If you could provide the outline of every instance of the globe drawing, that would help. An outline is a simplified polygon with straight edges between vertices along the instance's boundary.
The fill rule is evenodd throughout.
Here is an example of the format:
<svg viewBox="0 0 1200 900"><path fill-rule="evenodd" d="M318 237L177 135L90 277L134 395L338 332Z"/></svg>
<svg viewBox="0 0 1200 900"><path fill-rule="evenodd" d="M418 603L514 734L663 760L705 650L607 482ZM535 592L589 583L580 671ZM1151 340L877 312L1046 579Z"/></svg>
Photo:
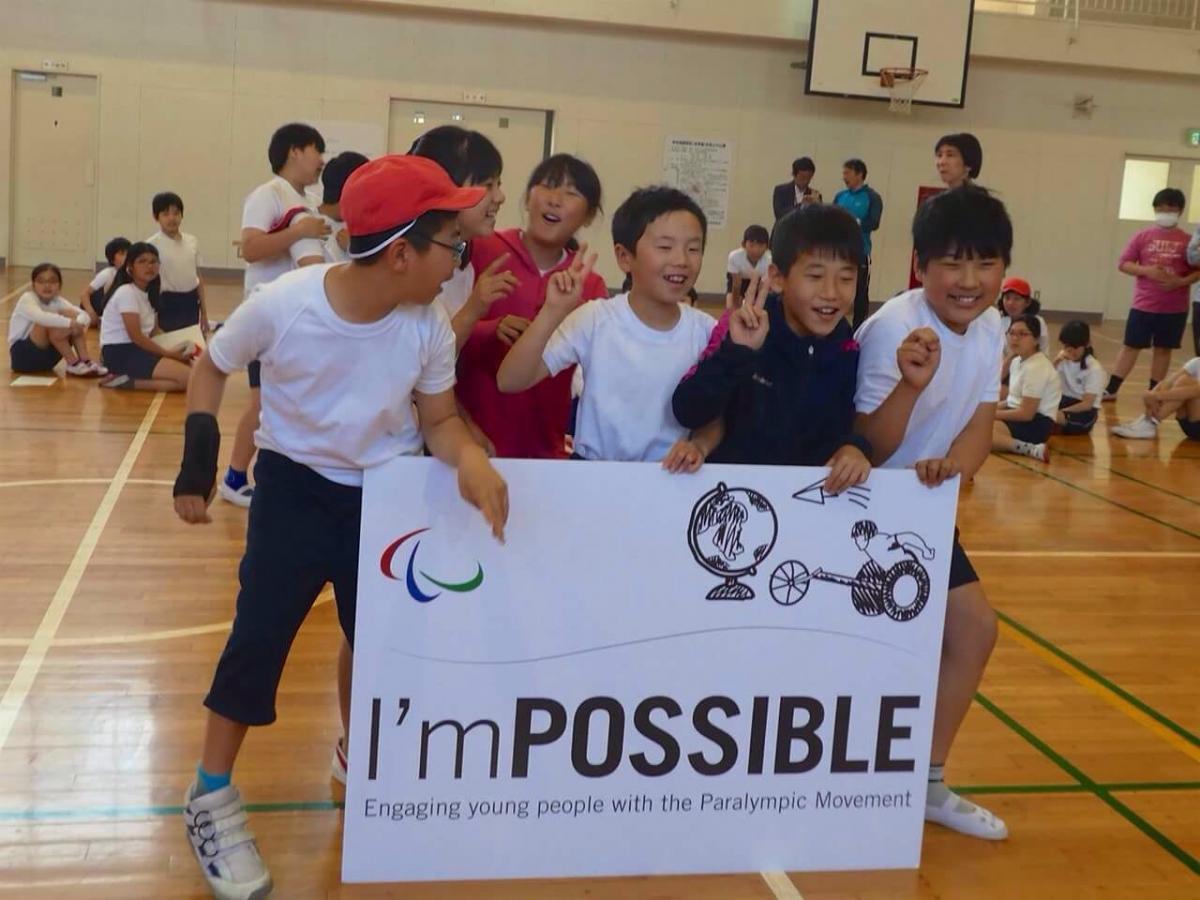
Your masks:
<svg viewBox="0 0 1200 900"><path fill-rule="evenodd" d="M707 594L708 600L749 600L755 596L753 589L737 579L755 575L758 567L769 555L777 539L778 525L776 514L766 497L751 488L731 487L719 482L718 486L702 496L693 509L688 529L689 547L698 565L724 580Z"/></svg>

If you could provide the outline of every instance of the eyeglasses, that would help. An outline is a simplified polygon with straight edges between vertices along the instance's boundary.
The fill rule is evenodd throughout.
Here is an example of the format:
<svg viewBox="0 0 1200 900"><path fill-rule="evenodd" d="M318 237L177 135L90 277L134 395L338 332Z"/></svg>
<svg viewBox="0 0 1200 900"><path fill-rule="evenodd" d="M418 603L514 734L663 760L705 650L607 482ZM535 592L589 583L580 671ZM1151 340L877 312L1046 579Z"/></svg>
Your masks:
<svg viewBox="0 0 1200 900"><path fill-rule="evenodd" d="M1010 330L1008 333L1010 337L1015 337L1019 338L1026 337L1033 337L1032 333L1029 331L1020 331Z"/></svg>
<svg viewBox="0 0 1200 900"><path fill-rule="evenodd" d="M452 243L443 242L425 233L414 231L413 233L419 235L433 244L450 250L454 256L456 262L460 262L465 254L467 247L467 242L463 240Z"/></svg>

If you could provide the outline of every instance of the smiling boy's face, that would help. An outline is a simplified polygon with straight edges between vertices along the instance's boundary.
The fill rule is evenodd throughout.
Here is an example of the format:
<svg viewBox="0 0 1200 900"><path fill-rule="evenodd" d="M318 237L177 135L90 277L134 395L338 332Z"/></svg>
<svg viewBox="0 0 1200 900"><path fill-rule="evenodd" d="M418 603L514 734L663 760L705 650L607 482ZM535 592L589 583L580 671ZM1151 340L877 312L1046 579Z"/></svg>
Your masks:
<svg viewBox="0 0 1200 900"><path fill-rule="evenodd" d="M785 276L773 263L770 269L771 287L777 293L782 294L785 317L791 329L800 335L822 337L829 335L852 308L856 291L858 270L856 264L847 259L840 259L831 254L818 251L807 251L800 254Z"/></svg>
<svg viewBox="0 0 1200 900"><path fill-rule="evenodd" d="M700 221L691 211L675 210L659 216L647 225L636 246L636 254L631 254L619 244L615 249L618 263L622 270L632 275L635 290L647 299L668 304L685 302L700 272L704 249L704 232Z"/></svg>
<svg viewBox="0 0 1200 900"><path fill-rule="evenodd" d="M988 258L944 256L930 260L925 268L916 272L923 285L928 303L942 322L953 332L963 334L972 322L989 308L998 294L1005 274L1004 261L997 257Z"/></svg>

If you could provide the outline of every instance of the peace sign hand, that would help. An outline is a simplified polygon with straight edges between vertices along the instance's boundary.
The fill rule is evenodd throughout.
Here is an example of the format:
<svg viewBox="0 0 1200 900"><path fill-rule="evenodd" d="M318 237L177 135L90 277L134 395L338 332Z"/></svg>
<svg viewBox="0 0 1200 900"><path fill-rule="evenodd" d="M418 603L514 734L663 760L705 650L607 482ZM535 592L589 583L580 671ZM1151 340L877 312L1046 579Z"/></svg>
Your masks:
<svg viewBox="0 0 1200 900"><path fill-rule="evenodd" d="M726 297L726 308L732 310L729 320L729 334L732 342L757 352L763 345L769 330L769 317L764 307L769 290L769 281L755 272L751 278L741 305L736 307L737 299L731 294Z"/></svg>
<svg viewBox="0 0 1200 900"><path fill-rule="evenodd" d="M597 260L598 254L588 252L588 246L585 242L580 247L571 263L568 267L553 274L548 281L545 302L545 308L559 316L564 317L577 307L581 301L581 295L584 285L590 276Z"/></svg>

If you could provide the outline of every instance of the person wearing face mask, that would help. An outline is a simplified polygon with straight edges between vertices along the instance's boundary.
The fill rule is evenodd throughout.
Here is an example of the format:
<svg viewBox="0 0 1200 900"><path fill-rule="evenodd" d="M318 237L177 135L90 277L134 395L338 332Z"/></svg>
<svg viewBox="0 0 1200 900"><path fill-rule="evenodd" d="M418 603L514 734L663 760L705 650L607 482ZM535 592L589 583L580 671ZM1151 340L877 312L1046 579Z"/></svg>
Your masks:
<svg viewBox="0 0 1200 900"><path fill-rule="evenodd" d="M1187 259L1188 233L1177 226L1187 201L1182 191L1168 187L1154 195L1155 224L1134 235L1119 258L1119 270L1135 278L1132 308L1127 320L1124 339L1104 396L1105 401L1114 400L1123 382L1135 364L1141 349L1153 348L1149 386L1151 390L1165 377L1169 368L1172 350L1180 348L1187 321L1189 287L1200 280L1200 268L1192 268Z"/></svg>

